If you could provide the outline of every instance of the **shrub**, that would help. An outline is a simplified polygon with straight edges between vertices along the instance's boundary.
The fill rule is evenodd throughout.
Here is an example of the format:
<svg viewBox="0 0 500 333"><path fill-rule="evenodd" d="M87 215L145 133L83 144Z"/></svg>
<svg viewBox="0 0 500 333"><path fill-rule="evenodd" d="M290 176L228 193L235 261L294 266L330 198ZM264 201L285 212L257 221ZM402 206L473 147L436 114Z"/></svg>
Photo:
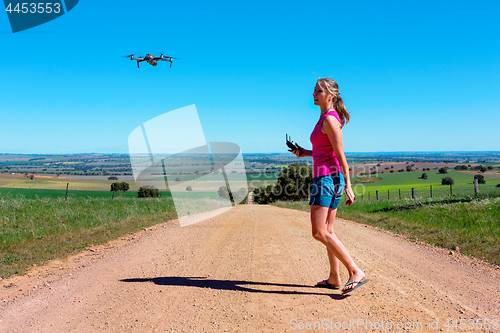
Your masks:
<svg viewBox="0 0 500 333"><path fill-rule="evenodd" d="M454 180L450 177L444 177L446 178L442 178L442 185L452 185L454 184Z"/></svg>
<svg viewBox="0 0 500 333"><path fill-rule="evenodd" d="M192 191L192 187L191 186L187 186L186 189L186 191Z"/></svg>
<svg viewBox="0 0 500 333"><path fill-rule="evenodd" d="M180 182L182 180L178 177L176 177L175 181L178 182Z"/></svg>
<svg viewBox="0 0 500 333"><path fill-rule="evenodd" d="M447 167L443 167L441 168L440 168L438 172L441 174L446 174L447 172L448 167L447 169Z"/></svg>
<svg viewBox="0 0 500 333"><path fill-rule="evenodd" d="M495 186L500 188L500 184L498 184Z"/></svg>
<svg viewBox="0 0 500 333"><path fill-rule="evenodd" d="M428 177L429 176L425 173L423 173L420 178L423 179L427 179Z"/></svg>
<svg viewBox="0 0 500 333"><path fill-rule="evenodd" d="M114 176L110 176L109 178L108 176L108 180L118 180L118 177Z"/></svg>
<svg viewBox="0 0 500 333"><path fill-rule="evenodd" d="M409 172L413 171L412 167L408 165L407 167L406 165L406 171Z"/></svg>
<svg viewBox="0 0 500 333"><path fill-rule="evenodd" d="M394 173L394 170L390 170L390 173Z"/></svg>
<svg viewBox="0 0 500 333"><path fill-rule="evenodd" d="M479 175L475 175L474 178L474 179L478 179L478 184L484 184L486 183L483 175L477 174Z"/></svg>
<svg viewBox="0 0 500 333"><path fill-rule="evenodd" d="M138 197L159 197L160 193L158 189L155 187L150 185L146 185L144 186L139 188L138 195Z"/></svg>

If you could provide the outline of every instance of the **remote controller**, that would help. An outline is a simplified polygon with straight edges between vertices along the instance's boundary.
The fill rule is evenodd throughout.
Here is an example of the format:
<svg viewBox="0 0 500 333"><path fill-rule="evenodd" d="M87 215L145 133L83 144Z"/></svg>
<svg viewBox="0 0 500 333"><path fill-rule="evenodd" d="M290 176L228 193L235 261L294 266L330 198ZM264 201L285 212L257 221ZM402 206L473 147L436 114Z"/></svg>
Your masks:
<svg viewBox="0 0 500 333"><path fill-rule="evenodd" d="M291 136L290 138L286 133L286 145L292 150L298 150L299 152L299 156L303 154L302 150L297 147L291 140Z"/></svg>

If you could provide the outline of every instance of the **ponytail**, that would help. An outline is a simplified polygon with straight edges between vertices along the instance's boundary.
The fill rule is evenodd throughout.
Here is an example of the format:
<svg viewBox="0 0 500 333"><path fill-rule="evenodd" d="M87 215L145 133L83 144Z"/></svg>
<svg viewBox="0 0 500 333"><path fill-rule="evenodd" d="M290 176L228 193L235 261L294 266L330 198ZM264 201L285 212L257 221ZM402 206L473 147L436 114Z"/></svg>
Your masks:
<svg viewBox="0 0 500 333"><path fill-rule="evenodd" d="M350 116L345 106L344 107L343 99L339 96L340 92L334 97L333 101L333 105L340 118L342 123L342 127L347 123L349 122L350 118Z"/></svg>

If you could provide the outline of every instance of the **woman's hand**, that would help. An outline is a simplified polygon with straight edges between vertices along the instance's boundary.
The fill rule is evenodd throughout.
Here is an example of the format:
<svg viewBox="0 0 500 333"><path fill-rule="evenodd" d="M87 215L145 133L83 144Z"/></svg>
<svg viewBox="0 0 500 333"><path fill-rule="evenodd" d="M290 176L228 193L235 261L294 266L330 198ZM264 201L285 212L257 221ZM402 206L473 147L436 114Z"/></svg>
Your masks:
<svg viewBox="0 0 500 333"><path fill-rule="evenodd" d="M346 187L345 190L345 192L348 197L346 204L347 206L351 206L353 204L356 197L351 187Z"/></svg>
<svg viewBox="0 0 500 333"><path fill-rule="evenodd" d="M289 150L287 151L291 152L296 155L297 158L300 158L301 156L305 156L304 151L304 149L296 143L294 144L299 148L296 150Z"/></svg>

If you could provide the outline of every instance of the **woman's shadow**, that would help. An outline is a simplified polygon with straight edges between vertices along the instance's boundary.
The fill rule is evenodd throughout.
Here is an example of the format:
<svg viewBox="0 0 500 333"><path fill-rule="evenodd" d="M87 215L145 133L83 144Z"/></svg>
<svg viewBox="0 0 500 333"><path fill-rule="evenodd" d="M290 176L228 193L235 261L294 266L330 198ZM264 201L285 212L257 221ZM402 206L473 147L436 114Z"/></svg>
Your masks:
<svg viewBox="0 0 500 333"><path fill-rule="evenodd" d="M340 300L345 299L348 295L313 292L306 292L294 290L263 290L258 288L258 286L271 286L293 288L317 288L306 285L275 283L259 282L235 280L223 280L209 279L202 277L182 277L172 276L173 277L138 278L122 279L121 282L151 282L158 285L173 286L183 286L190 287L207 288L219 290L228 290L241 291L253 293L269 293L287 295L320 295L329 296L333 299ZM254 286L252 288L247 286Z"/></svg>

